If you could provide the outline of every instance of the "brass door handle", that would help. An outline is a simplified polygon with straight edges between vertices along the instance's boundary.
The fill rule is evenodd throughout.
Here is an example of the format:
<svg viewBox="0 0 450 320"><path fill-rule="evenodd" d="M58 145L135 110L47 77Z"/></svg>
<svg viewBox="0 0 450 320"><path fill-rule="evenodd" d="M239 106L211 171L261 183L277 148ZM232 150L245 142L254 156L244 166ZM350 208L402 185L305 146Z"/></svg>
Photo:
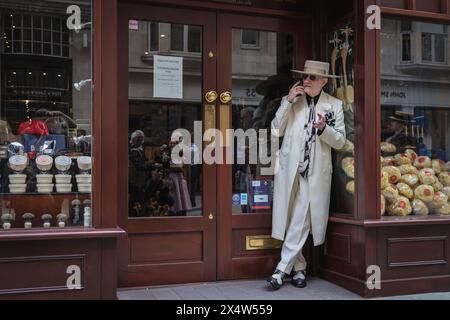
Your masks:
<svg viewBox="0 0 450 320"><path fill-rule="evenodd" d="M218 95L216 91L211 91L205 94L205 99L208 103L212 103L216 101L218 97Z"/></svg>
<svg viewBox="0 0 450 320"><path fill-rule="evenodd" d="M223 104L227 104L232 101L232 95L231 93L227 91L228 92L223 92L220 96L220 100Z"/></svg>

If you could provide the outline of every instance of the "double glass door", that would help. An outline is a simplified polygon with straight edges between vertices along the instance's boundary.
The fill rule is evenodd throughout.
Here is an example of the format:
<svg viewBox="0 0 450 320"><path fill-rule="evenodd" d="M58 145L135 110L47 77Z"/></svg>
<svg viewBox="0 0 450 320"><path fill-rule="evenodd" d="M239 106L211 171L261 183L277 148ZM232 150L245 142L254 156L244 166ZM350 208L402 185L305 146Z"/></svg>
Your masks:
<svg viewBox="0 0 450 320"><path fill-rule="evenodd" d="M209 11L205 12L150 6L124 5L120 7L119 40L119 91L122 114L120 121L123 129L121 163L124 174L120 179L121 187L128 196L121 201L122 214L118 223L127 231L128 237L121 245L119 286L135 286L221 280L264 276L270 272L277 262L280 244L271 240L271 213L273 197L273 175L267 174L270 163L251 156L252 144L257 144L267 128L266 137L270 137L270 124L282 98L288 91L293 81L290 70L303 62L308 50L299 39L305 37L293 22L272 18L245 17ZM270 149L270 139L265 146Z"/></svg>

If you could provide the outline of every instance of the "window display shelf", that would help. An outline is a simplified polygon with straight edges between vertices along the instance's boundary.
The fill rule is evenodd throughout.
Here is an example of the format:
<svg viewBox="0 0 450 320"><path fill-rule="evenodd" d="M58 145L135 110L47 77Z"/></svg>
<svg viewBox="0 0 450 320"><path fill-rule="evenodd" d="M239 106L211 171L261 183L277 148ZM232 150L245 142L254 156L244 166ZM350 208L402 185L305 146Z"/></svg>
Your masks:
<svg viewBox="0 0 450 320"><path fill-rule="evenodd" d="M450 224L450 216L440 215L418 216L409 216L403 217L387 216L380 219L372 219L364 220L350 219L343 215L338 215L334 216L330 216L330 222L351 225L370 227L384 227L424 225Z"/></svg>
<svg viewBox="0 0 450 320"><path fill-rule="evenodd" d="M49 240L58 239L79 239L83 238L87 239L102 238L114 238L124 236L125 232L119 228L96 229L96 228L69 227L65 228L53 228L49 229L37 228L31 230L17 229L12 229L8 231L0 230L0 242L7 241L22 241L41 240L44 238Z"/></svg>
<svg viewBox="0 0 450 320"><path fill-rule="evenodd" d="M66 195L66 196L70 195L74 196L79 195L90 195L91 193L76 192L62 193L53 192L51 193L42 193L32 192L28 192L26 193L19 194L5 193L0 193L0 197L9 197L32 196L62 196Z"/></svg>
<svg viewBox="0 0 450 320"><path fill-rule="evenodd" d="M76 193L60 194L54 193L52 194L23 194L19 195L9 194L4 194L0 196L1 213L2 217L2 223L10 223L10 230L20 230L24 229L26 220L25 215L30 213L33 217L29 219L32 228L25 230L26 232L30 232L36 228L44 228L44 223L49 223L48 227L57 227L60 220L58 216L62 213L66 214L67 218L64 228L80 227L84 225L84 213L87 207L91 207L92 203L91 198L91 194L84 194ZM8 229L8 225L0 227L3 229ZM7 214L14 216L8 218ZM46 220L45 216L49 217Z"/></svg>

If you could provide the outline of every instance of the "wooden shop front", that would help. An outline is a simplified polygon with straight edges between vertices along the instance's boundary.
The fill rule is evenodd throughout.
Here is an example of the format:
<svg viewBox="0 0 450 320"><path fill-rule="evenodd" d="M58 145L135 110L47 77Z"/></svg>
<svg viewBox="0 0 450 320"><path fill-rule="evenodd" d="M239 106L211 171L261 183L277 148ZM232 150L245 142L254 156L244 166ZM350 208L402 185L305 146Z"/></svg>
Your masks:
<svg viewBox="0 0 450 320"><path fill-rule="evenodd" d="M72 59L73 66L83 60L79 50L87 51L92 40L92 116L75 106L90 101L79 97L91 84L69 92L56 102L58 106L73 105L68 112L76 120L78 129L92 127L92 154L83 154L92 157L92 195L76 192L67 196L54 193L47 195L29 189L27 195L11 195L7 185L2 189L5 211L14 208L17 216L11 230L0 231L0 278L0 297L49 298L115 298L117 284L122 288L236 279L263 278L271 274L278 261L281 243L270 238L273 176L263 175L265 165L235 161L248 153L248 148L226 147L234 164L208 163L203 156L214 137L227 137L226 130L268 129L282 97L293 83L291 69L301 69L308 58L330 62L333 73L342 76L337 82L330 81L328 91L343 100L348 142L345 149L334 153L334 170L330 218L326 245L315 249L309 240L306 251L310 272L366 297L450 290L448 241L450 226L445 200L450 144L448 121L449 115L450 45L449 41L450 5L448 0L377 1L373 0L323 1L220 1L94 0L92 4L92 37L83 35L87 29L69 31L74 48L64 58L62 36L60 58ZM404 175L429 167L434 168L434 180L404 201L403 195L421 186L412 184L408 189L398 185L402 177L395 174L409 148L428 164L401 168ZM57 228L57 216L66 201L92 199L93 223L91 228L73 227ZM20 123L20 113L14 113L14 103L3 99L21 100L25 111L43 99L22 97L14 86L8 91L7 81L14 81L12 68L4 75L2 66L2 120ZM67 266L82 265L82 290L66 290ZM86 70L72 67L60 89L64 92L90 77ZM367 28L367 8L372 5L381 7L381 30ZM190 164L175 164L171 158L173 147L191 153ZM431 189L437 196L420 207L415 201L414 214L408 208L414 198L423 199L421 192ZM23 230L20 216L28 211L36 215L33 230ZM366 282L379 267L381 289L370 290ZM20 59L22 52L14 51L19 42L11 30L12 52L1 51L6 57ZM53 229L39 228L44 213L54 214ZM189 143L172 131L182 128L193 137ZM389 213L383 213L380 195L388 196ZM22 51L38 40L20 40ZM21 30L32 29L24 25L27 12L21 12ZM381 165L389 181L379 179ZM39 281L31 274L29 270L39 270ZM31 16L40 8L29 8ZM24 76L37 71L25 69ZM36 56L47 56L42 49ZM59 47L50 41L53 51ZM31 88L31 96L40 90ZM81 22L88 21L85 12ZM12 13L6 9L2 17ZM408 139L405 145L398 138Z"/></svg>
<svg viewBox="0 0 450 320"><path fill-rule="evenodd" d="M380 145L390 135L388 121L399 113L408 113L411 120L401 132L420 141L421 145L409 146L419 155L448 162L448 121L434 122L448 118L445 84L448 79L448 31L449 11L448 1L377 1L289 1L284 2L176 1L121 1L119 9L119 104L129 106L119 118L129 134L136 130L144 131L146 138L155 141L145 153L156 159L160 147L171 142L170 133L179 125L192 133L194 120L203 120L203 130L217 128L223 133L228 129L268 129L281 97L292 83L289 69L302 67L306 58L331 61L333 72L343 77L330 85L329 91L344 100L348 144L346 150L335 153L332 206L327 242L323 248L313 249L310 242L307 249L310 272L365 296L374 296L432 291L448 290L448 236L450 229L445 207L435 208L428 202L428 216L414 215L396 217L395 199L386 203L390 213L381 214L380 191L380 165L386 166L387 153L380 153ZM202 185L191 188L192 168L183 168L181 176L186 178L191 198L197 204L185 212L181 206L178 212L135 212L119 216L119 224L129 235L120 250L119 283L123 287L146 285L265 277L271 273L279 258L279 243L270 240L272 193L259 186L273 183L273 177L260 175L261 165L204 165L201 172ZM159 56L182 58L184 74L183 94L176 99L155 98L157 76L153 74L162 65ZM382 30L367 29L367 8L373 4L381 8ZM380 270L381 290L370 290L366 283L374 267ZM176 175L169 170L159 175L177 185ZM162 131L167 132L164 139L149 138ZM432 95L427 90L436 93L433 103L424 101ZM268 195L266 204L263 197L257 203L255 195ZM342 165L346 159L353 163L350 169ZM122 203L119 212L127 212L126 203ZM124 134L120 143L123 149L127 142ZM398 145L394 156L407 145ZM119 185L126 187L126 176ZM240 152L234 148L234 159ZM127 162L123 153L121 163Z"/></svg>

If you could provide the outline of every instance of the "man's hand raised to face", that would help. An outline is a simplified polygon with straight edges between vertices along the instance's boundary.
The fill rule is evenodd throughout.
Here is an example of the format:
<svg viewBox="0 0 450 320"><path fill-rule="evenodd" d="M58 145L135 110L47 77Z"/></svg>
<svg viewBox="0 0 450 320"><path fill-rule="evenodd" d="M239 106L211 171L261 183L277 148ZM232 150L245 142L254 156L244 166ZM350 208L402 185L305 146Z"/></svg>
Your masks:
<svg viewBox="0 0 450 320"><path fill-rule="evenodd" d="M295 98L300 95L302 95L305 93L304 89L305 89L300 80L299 82L295 83L292 88L291 88L289 93L287 99L289 103L293 103Z"/></svg>

